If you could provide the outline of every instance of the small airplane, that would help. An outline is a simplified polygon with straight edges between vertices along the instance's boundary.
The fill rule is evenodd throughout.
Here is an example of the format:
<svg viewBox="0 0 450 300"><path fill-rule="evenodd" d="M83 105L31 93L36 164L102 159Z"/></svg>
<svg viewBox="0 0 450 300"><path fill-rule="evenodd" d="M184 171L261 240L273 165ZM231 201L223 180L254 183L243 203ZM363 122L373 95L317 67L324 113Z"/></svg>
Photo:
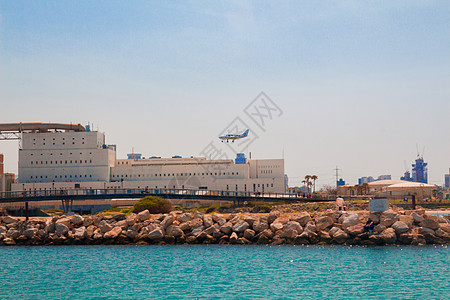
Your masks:
<svg viewBox="0 0 450 300"><path fill-rule="evenodd" d="M221 139L223 143L226 139L227 143L228 143L230 139L234 144L234 140L235 140L247 137L249 132L249 129L246 130L246 131L241 134L228 134L223 136L219 136L219 139Z"/></svg>

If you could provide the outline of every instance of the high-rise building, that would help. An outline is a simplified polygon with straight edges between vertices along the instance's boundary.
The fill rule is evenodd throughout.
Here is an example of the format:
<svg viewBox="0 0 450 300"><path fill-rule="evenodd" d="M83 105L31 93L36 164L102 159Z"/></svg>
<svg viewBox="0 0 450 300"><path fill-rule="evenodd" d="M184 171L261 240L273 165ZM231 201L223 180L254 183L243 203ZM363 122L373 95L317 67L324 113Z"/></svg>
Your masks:
<svg viewBox="0 0 450 300"><path fill-rule="evenodd" d="M386 180L390 180L392 179L391 175L380 175L377 180L377 181Z"/></svg>
<svg viewBox="0 0 450 300"><path fill-rule="evenodd" d="M337 186L345 186L346 182L341 178L337 181Z"/></svg>
<svg viewBox="0 0 450 300"><path fill-rule="evenodd" d="M412 181L415 182L428 183L428 174L427 165L429 164L424 162L423 157L418 156L416 160L415 159L415 164L412 164Z"/></svg>
<svg viewBox="0 0 450 300"><path fill-rule="evenodd" d="M444 187L446 188L450 188L450 168L449 170L449 174L445 174L445 180Z"/></svg>
<svg viewBox="0 0 450 300"><path fill-rule="evenodd" d="M369 177L362 177L358 179L358 185L360 185L364 183L369 183L375 181L375 179L371 176L367 176Z"/></svg>
<svg viewBox="0 0 450 300"><path fill-rule="evenodd" d="M405 170L404 176L401 177L400 180L408 181L412 181L411 173L407 170L406 172Z"/></svg>

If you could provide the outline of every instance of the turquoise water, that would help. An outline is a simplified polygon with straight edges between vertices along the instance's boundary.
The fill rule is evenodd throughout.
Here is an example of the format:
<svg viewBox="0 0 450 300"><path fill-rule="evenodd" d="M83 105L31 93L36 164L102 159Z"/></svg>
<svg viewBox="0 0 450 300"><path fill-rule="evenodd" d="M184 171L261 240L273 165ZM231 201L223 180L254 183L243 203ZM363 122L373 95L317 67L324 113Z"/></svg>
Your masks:
<svg viewBox="0 0 450 300"><path fill-rule="evenodd" d="M310 299L314 298L355 299L450 299L450 257L448 246L430 247L378 247L260 246L70 246L66 247L0 247L0 299L206 299Z"/></svg>

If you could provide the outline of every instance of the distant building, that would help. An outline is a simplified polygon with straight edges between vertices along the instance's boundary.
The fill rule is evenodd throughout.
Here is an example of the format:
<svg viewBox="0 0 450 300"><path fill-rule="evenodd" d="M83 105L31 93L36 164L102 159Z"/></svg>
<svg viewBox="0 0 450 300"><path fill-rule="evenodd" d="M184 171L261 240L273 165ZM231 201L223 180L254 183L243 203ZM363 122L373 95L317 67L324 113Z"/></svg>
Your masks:
<svg viewBox="0 0 450 300"><path fill-rule="evenodd" d="M412 181L415 182L428 183L428 174L427 165L429 164L424 162L423 157L418 156L416 160L415 159L415 164L412 164Z"/></svg>
<svg viewBox="0 0 450 300"><path fill-rule="evenodd" d="M337 181L337 186L339 187L340 186L344 186L346 183L342 178Z"/></svg>
<svg viewBox="0 0 450 300"><path fill-rule="evenodd" d="M4 155L2 154L0 154L0 192L12 191L11 190L11 185L14 183L15 179L15 174L11 173L4 173L4 162L3 164L4 159Z"/></svg>
<svg viewBox="0 0 450 300"><path fill-rule="evenodd" d="M369 183L375 181L375 179L371 176L367 176L369 177L362 177L358 179L358 185L360 185L364 183Z"/></svg>
<svg viewBox="0 0 450 300"><path fill-rule="evenodd" d="M380 175L377 180L379 181L382 180L389 180L393 179L391 177L391 175Z"/></svg>
<svg viewBox="0 0 450 300"><path fill-rule="evenodd" d="M444 187L446 188L450 188L450 168L449 170L449 174L445 174L445 180Z"/></svg>
<svg viewBox="0 0 450 300"><path fill-rule="evenodd" d="M407 170L404 174L404 176L399 179L401 180L408 181L412 181L411 173L408 171Z"/></svg>

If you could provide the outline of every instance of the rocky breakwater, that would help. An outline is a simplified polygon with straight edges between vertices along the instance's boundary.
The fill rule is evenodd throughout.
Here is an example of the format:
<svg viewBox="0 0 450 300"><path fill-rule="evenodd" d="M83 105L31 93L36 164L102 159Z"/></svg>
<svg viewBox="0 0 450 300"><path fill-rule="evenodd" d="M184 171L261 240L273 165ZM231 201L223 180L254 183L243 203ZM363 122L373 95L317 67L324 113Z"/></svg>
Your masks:
<svg viewBox="0 0 450 300"><path fill-rule="evenodd" d="M148 211L126 215L122 213L107 216L101 215L84 217L79 215L54 217L46 220L35 219L26 221L7 216L0 219L0 245L86 245L109 244L268 244L276 245L285 244L303 245L308 244L383 245L401 244L405 245L450 244L450 218L442 216L438 218L427 214L422 210L416 211L388 211L381 213L371 213L366 211L354 212L329 212L311 216L308 212L282 214L278 211L273 211L269 214L203 214L199 212L174 212L162 215L151 215ZM369 217L376 224L372 233L365 230L363 226Z"/></svg>

